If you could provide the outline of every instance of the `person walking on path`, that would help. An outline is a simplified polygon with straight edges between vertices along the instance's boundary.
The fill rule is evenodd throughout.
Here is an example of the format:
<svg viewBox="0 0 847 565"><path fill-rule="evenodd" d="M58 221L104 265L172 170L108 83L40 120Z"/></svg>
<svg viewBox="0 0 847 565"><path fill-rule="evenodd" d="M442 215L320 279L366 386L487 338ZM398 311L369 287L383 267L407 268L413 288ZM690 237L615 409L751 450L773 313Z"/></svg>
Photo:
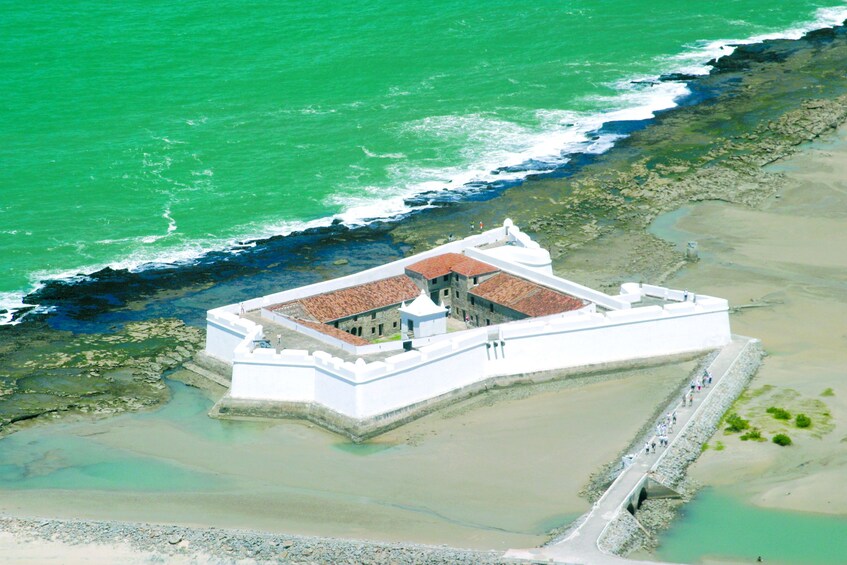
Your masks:
<svg viewBox="0 0 847 565"><path fill-rule="evenodd" d="M645 445L645 452L648 456L650 453L650 446L649 442L646 442Z"/></svg>

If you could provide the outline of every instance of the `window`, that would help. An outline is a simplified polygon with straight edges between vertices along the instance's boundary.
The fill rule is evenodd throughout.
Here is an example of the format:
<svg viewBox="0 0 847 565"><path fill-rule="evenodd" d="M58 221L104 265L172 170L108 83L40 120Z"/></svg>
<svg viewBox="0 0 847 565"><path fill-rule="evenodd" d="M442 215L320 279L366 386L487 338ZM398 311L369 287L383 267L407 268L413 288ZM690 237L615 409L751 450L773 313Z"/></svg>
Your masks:
<svg viewBox="0 0 847 565"><path fill-rule="evenodd" d="M490 326L490 320L488 319L485 320L486 326Z"/></svg>
<svg viewBox="0 0 847 565"><path fill-rule="evenodd" d="M433 285L437 283L437 278L437 277L430 280L430 284L432 284Z"/></svg>
<svg viewBox="0 0 847 565"><path fill-rule="evenodd" d="M454 280L457 281L459 280L459 276L458 274L454 274Z"/></svg>
<svg viewBox="0 0 847 565"><path fill-rule="evenodd" d="M355 316L353 316L353 320L354 322L357 321L358 317L357 315Z"/></svg>
<svg viewBox="0 0 847 565"><path fill-rule="evenodd" d="M391 327L395 328L397 327L397 323L395 320L393 323L393 326Z"/></svg>
<svg viewBox="0 0 847 565"><path fill-rule="evenodd" d="M334 327L337 328L339 327L339 322L337 321L335 322L334 323Z"/></svg>
<svg viewBox="0 0 847 565"><path fill-rule="evenodd" d="M383 324L379 324L378 329L378 335L381 336L383 335L384 330L384 326Z"/></svg>
<svg viewBox="0 0 847 565"><path fill-rule="evenodd" d="M372 335L376 333L376 328L372 327L371 330Z"/></svg>
<svg viewBox="0 0 847 565"><path fill-rule="evenodd" d="M444 289L444 296L449 296L449 289Z"/></svg>
<svg viewBox="0 0 847 565"><path fill-rule="evenodd" d="M455 292L455 297L458 298L459 296L459 292L457 289Z"/></svg>
<svg viewBox="0 0 847 565"><path fill-rule="evenodd" d="M449 275L444 275L443 278L443 282L447 282L449 279Z"/></svg>
<svg viewBox="0 0 847 565"><path fill-rule="evenodd" d="M494 312L494 303L492 302L490 303L489 304L489 310L490 312Z"/></svg>
<svg viewBox="0 0 847 565"><path fill-rule="evenodd" d="M475 304L475 298L474 296L470 296L470 302L471 306L474 306Z"/></svg>
<svg viewBox="0 0 847 565"><path fill-rule="evenodd" d="M478 284L478 278L479 277L475 276L473 278L473 283L474 285Z"/></svg>
<svg viewBox="0 0 847 565"><path fill-rule="evenodd" d="M376 312L373 312L371 315L371 319L376 319Z"/></svg>

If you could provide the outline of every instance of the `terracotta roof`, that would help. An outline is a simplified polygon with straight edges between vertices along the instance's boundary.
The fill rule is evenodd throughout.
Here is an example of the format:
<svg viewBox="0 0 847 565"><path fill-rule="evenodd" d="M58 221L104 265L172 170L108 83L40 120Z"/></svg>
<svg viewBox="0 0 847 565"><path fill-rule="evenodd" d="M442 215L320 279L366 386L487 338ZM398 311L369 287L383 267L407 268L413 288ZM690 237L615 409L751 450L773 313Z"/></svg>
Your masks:
<svg viewBox="0 0 847 565"><path fill-rule="evenodd" d="M469 277L498 272L500 270L493 266L466 256L464 260L454 264L451 270L456 273Z"/></svg>
<svg viewBox="0 0 847 565"><path fill-rule="evenodd" d="M368 345L370 342L361 337L353 335L335 327L317 322L300 319L294 319L297 323L345 342L357 346Z"/></svg>
<svg viewBox="0 0 847 565"><path fill-rule="evenodd" d="M412 264L406 267L407 270L419 274L428 279L436 278L454 272L466 276L476 276L496 272L500 269L493 266L458 253L445 253Z"/></svg>
<svg viewBox="0 0 847 565"><path fill-rule="evenodd" d="M269 309L289 316L296 312L295 316L306 318L305 313L314 321L323 323L360 314L416 298L421 291L410 278L404 275L397 276L321 294L310 296L297 300L269 307Z"/></svg>
<svg viewBox="0 0 847 565"><path fill-rule="evenodd" d="M505 273L500 273L470 290L469 293L492 302L502 305L531 317L543 316L578 309L585 305L584 301L566 294L543 286L528 280Z"/></svg>

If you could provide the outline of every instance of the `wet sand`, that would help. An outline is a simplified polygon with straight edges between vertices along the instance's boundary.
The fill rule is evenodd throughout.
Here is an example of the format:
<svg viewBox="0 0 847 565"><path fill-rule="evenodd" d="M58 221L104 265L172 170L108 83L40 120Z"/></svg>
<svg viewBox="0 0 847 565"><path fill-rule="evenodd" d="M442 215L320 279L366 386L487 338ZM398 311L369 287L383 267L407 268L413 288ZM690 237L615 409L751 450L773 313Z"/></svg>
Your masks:
<svg viewBox="0 0 847 565"><path fill-rule="evenodd" d="M847 514L847 491L843 484L847 468L847 264L847 127L841 127L837 132L807 146L802 152L773 166L772 170L786 174L786 184L779 197L770 198L759 210L714 202L693 205L675 215L669 227L654 227L655 232L681 245L688 240L698 240L702 261L679 272L670 283L729 298L731 305L766 305L744 309L732 316L733 332L760 338L769 356L735 409L768 437L780 432L788 434L795 444L784 449L770 442L741 442L736 435L717 433L710 444L724 443L724 450L709 449L689 471L694 479L736 494L741 500L762 507L842 515ZM770 406L783 407L793 414L804 412L812 418L812 425L807 431L774 419L764 411ZM833 395L821 394L831 388Z"/></svg>
<svg viewBox="0 0 847 565"><path fill-rule="evenodd" d="M161 412L120 416L99 421L68 422L21 431L11 436L21 472L19 481L6 481L0 492L0 515L54 517L200 525L360 539L446 544L458 547L502 549L537 545L546 541L549 530L566 524L589 507L578 493L595 470L618 457L660 402L687 379L695 361L683 363L507 389L487 393L428 416L380 437L378 442L356 446L314 426L295 422L254 424L207 419L208 400L199 403L197 389L175 389L174 400ZM77 472L71 449L91 450L83 461L99 460Z"/></svg>

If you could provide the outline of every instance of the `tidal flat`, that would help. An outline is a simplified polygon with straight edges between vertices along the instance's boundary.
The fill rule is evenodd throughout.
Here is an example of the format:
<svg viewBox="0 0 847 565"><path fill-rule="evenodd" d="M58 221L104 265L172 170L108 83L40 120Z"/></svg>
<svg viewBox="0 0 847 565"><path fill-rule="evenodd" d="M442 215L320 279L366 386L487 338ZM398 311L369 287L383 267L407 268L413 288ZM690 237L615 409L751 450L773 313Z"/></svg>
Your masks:
<svg viewBox="0 0 847 565"><path fill-rule="evenodd" d="M832 431L815 438L815 429L793 432L791 448L716 436L726 449L709 449L690 472L697 480L729 491L745 503L795 511L845 514L843 491L831 487L845 469L844 309L844 159L835 146L818 150L801 144L829 134L847 117L847 44L843 27L796 42L782 41L746 48L693 87L698 102L664 113L604 155L561 178L536 179L485 202L455 203L417 214L393 226L303 236L309 244L282 259L260 249L215 271L215 283L205 270L181 283L178 271L158 279L148 274L143 292L101 275L71 289L47 286L32 301L56 304L60 323L40 329L42 339L70 326L110 334L98 316L118 326L151 312L177 311L195 320L205 305L229 302L273 283L265 268L283 262L291 286L297 277L336 276L367 265L358 253L377 248L384 258L466 232L470 220L492 224L510 215L554 252L556 272L579 282L613 292L621 281L642 280L726 296L737 309L732 318L734 332L759 337L770 355L752 386L796 391L798 400L819 399L829 408ZM197 407L196 418L155 419L172 408L96 421L66 420L33 427L1 440L18 459L4 470L1 512L7 515L117 519L297 531L339 536L408 539L404 526L421 539L467 547L503 547L541 543L549 531L588 507L577 494L593 471L614 459L628 445L680 371L663 384L655 371L641 378L657 387L628 412L626 377L491 404L480 396L472 410L436 413L391 433L369 447L343 446L336 437L306 425L286 423L257 428L237 422L209 434L191 428L213 426ZM155 486L165 469L177 469L175 483L192 485L176 492L159 492L140 479L135 490L127 488L135 468ZM73 460L54 437L66 437L77 453L123 453L123 468L110 457ZM696 264L683 262L681 244L697 239L702 259ZM738 412L756 418L764 405L740 403ZM60 486L75 469L87 488ZM35 350L22 343L14 355L35 360ZM281 476L291 477L291 489L274 488ZM246 497L250 480L267 487ZM332 266L341 255L352 259L347 266ZM333 511L324 507L327 498L339 501ZM117 306L107 307L105 297L118 297ZM683 207L674 217L660 216ZM236 284L246 274L256 278Z"/></svg>
<svg viewBox="0 0 847 565"><path fill-rule="evenodd" d="M172 400L158 411L118 416L103 420L66 422L19 431L0 442L0 514L175 523L338 537L427 543L486 549L537 545L546 541L549 531L567 524L590 507L577 493L596 469L619 456L659 401L665 401L686 380L696 363L688 362L496 390L432 414L363 444L352 444L313 425L289 421L256 423L213 420L206 415L213 401L199 390L171 381Z"/></svg>

